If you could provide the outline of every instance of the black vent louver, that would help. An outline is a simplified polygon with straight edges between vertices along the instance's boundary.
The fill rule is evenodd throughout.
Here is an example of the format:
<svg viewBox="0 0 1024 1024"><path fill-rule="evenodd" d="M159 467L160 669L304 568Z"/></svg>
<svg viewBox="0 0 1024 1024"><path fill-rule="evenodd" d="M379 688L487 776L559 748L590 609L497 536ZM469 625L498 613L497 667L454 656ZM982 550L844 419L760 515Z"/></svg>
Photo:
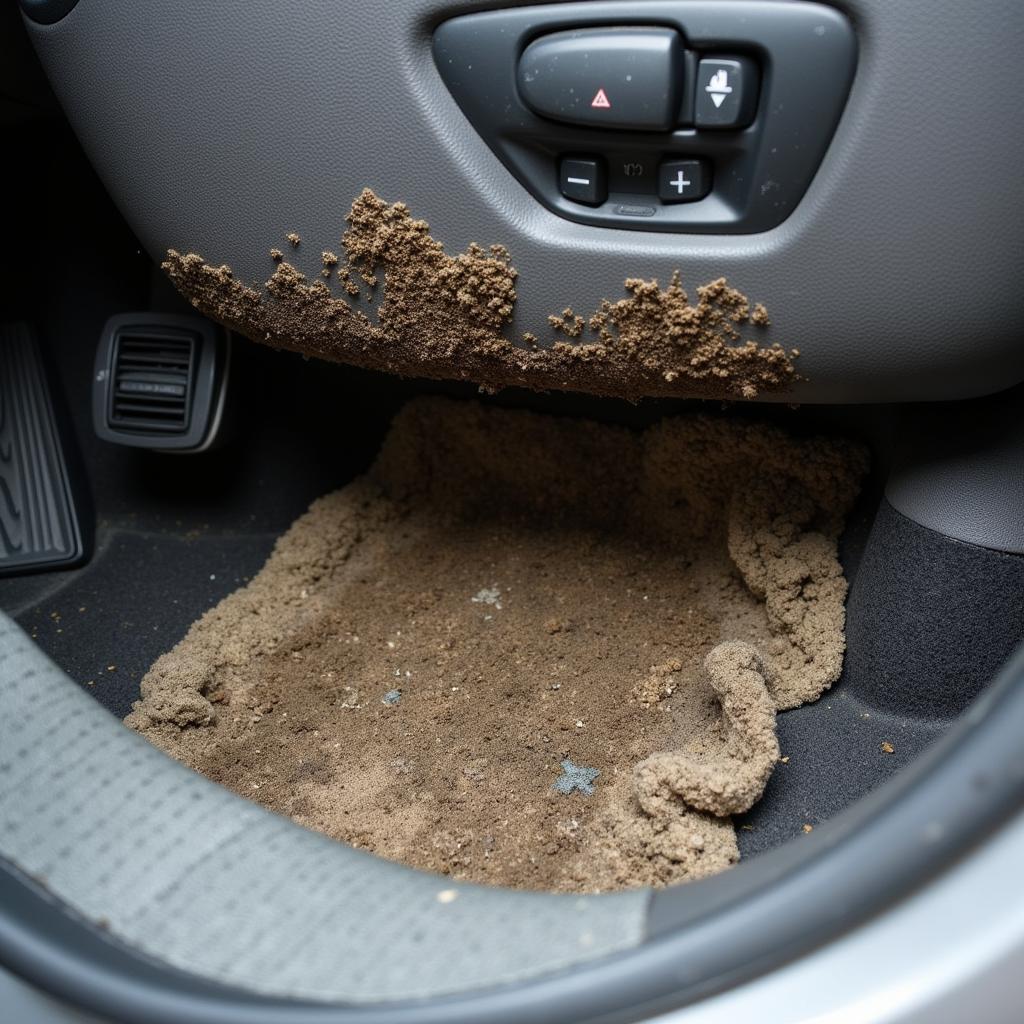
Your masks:
<svg viewBox="0 0 1024 1024"><path fill-rule="evenodd" d="M177 452L202 452L216 442L222 419L230 361L230 341L216 325L202 317L149 311L114 315L105 323L97 348L93 386L93 422L97 436L106 441L125 446Z"/></svg>
<svg viewBox="0 0 1024 1024"><path fill-rule="evenodd" d="M125 332L116 336L111 369L109 423L113 429L169 434L186 432L188 428L197 352L197 338L186 333L149 334Z"/></svg>

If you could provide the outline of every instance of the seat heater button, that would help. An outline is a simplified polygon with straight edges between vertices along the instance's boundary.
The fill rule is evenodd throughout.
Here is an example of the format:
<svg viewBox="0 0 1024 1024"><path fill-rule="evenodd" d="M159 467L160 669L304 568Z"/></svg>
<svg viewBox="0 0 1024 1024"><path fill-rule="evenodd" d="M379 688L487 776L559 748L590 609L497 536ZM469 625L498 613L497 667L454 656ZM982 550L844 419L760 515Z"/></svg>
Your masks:
<svg viewBox="0 0 1024 1024"><path fill-rule="evenodd" d="M605 201L607 194L606 174L603 160L588 158L562 158L560 165L560 189L564 197L575 201L592 205L599 205Z"/></svg>
<svg viewBox="0 0 1024 1024"><path fill-rule="evenodd" d="M710 190L710 171L704 161L694 160L664 161L659 167L658 182L659 197L666 202L684 202L702 199Z"/></svg>
<svg viewBox="0 0 1024 1024"><path fill-rule="evenodd" d="M748 58L706 58L699 61L695 94L695 123L698 128L743 128L751 123L756 108L758 75L756 64Z"/></svg>
<svg viewBox="0 0 1024 1024"><path fill-rule="evenodd" d="M527 104L538 114L562 122L635 130L670 130L676 122L683 83L683 49L681 37L674 30L661 28L596 28L553 33L537 39L526 48L520 60L518 71L519 90Z"/></svg>

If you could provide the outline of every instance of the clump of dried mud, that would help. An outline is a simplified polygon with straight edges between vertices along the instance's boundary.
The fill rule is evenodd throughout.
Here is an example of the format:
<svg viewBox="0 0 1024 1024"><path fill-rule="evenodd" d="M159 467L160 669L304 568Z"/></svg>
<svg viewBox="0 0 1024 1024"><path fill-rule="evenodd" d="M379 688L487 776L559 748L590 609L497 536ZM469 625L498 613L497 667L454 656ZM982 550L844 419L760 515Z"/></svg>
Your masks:
<svg viewBox="0 0 1024 1024"><path fill-rule="evenodd" d="M197 622L181 643L152 666L128 724L193 768L300 823L392 859L466 879L530 888L581 892L672 883L720 871L739 858L731 816L757 801L779 755L774 728L775 712L814 699L837 678L842 664L845 582L837 557L837 537L866 463L861 449L832 440L792 440L769 426L700 417L669 419L641 434L601 424L423 398L402 410L369 474L319 501L281 538L262 572ZM576 777L593 782L591 796L571 783Z"/></svg>
<svg viewBox="0 0 1024 1024"><path fill-rule="evenodd" d="M401 374L474 381L489 391L508 386L579 391L617 397L672 396L751 399L762 393L787 389L797 378L791 352L741 336L745 324L761 330L769 323L767 312L719 278L697 289L697 301L691 304L677 274L664 290L655 280L627 279L625 298L605 302L587 318L568 308L548 319L567 338L542 348L531 333L518 346L502 334L512 319L517 274L503 246L486 250L475 244L456 256L447 255L425 221L414 219L404 203L388 204L367 189L353 202L342 242L346 260L325 250L320 279L309 280L275 249L270 254L277 267L261 290L236 280L229 266L210 266L201 256L169 250L163 267L182 294L200 311L252 340L328 359ZM376 323L349 301L361 295L371 299L378 287L381 293ZM343 294L335 294L330 285L335 272ZM287 236L296 248L298 235Z"/></svg>

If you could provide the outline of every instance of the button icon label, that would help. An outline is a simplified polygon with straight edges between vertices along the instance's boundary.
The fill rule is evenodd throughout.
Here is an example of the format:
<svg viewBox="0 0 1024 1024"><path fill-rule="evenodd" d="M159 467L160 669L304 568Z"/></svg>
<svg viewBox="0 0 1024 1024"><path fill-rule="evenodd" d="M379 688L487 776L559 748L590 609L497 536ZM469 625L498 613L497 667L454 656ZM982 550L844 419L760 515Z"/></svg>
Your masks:
<svg viewBox="0 0 1024 1024"><path fill-rule="evenodd" d="M592 108L605 109L611 109L611 104L603 88L599 88L590 105Z"/></svg>
<svg viewBox="0 0 1024 1024"><path fill-rule="evenodd" d="M623 163L623 172L626 177L633 177L642 176L644 172L644 165L637 162Z"/></svg>
<svg viewBox="0 0 1024 1024"><path fill-rule="evenodd" d="M677 173L677 177L668 183L675 188L680 196L682 195L686 187L692 184L690 180L685 178L683 170L681 168Z"/></svg>
<svg viewBox="0 0 1024 1024"><path fill-rule="evenodd" d="M701 58L698 67L698 83L696 91L694 112L695 124L698 128L741 128L750 124L753 119L757 103L758 70L755 61L746 57Z"/></svg>
<svg viewBox="0 0 1024 1024"><path fill-rule="evenodd" d="M716 108L719 108L728 95L732 93L733 89L728 83L728 71L721 69L714 73L705 89L710 96Z"/></svg>

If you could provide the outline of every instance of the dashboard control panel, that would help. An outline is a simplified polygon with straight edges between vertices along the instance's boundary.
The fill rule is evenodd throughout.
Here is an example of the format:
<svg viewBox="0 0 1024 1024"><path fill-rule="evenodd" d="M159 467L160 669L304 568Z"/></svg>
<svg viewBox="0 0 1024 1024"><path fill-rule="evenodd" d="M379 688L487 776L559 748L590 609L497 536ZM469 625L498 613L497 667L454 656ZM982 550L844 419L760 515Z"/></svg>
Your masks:
<svg viewBox="0 0 1024 1024"><path fill-rule="evenodd" d="M434 32L434 54L439 73L466 116L510 171L545 206L572 221L641 230L734 233L764 232L782 222L798 204L818 167L840 117L855 70L856 42L851 24L838 10L820 4L785 0L666 0L642 0L632 3L605 2L557 4L463 15L442 23Z"/></svg>

